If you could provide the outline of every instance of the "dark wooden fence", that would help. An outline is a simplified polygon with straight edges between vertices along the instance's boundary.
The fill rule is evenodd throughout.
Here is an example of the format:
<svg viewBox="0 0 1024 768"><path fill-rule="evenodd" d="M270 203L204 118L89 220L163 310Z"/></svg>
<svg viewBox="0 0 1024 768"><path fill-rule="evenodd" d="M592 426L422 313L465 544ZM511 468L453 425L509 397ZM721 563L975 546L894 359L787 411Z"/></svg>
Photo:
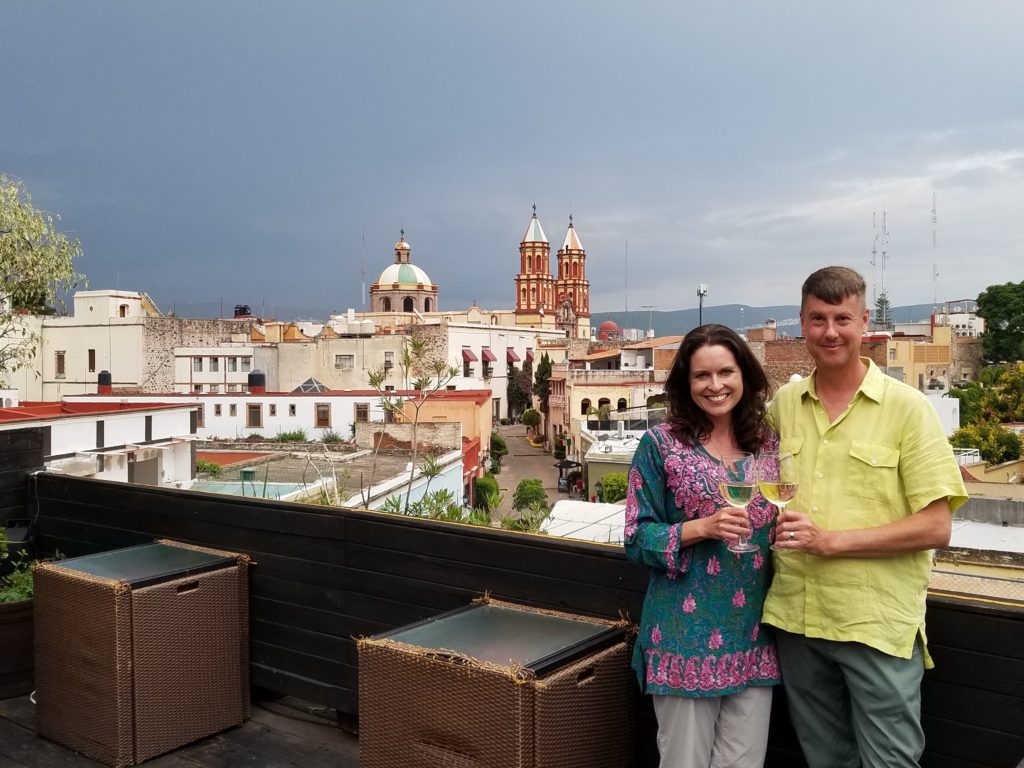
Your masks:
<svg viewBox="0 0 1024 768"><path fill-rule="evenodd" d="M0 432L0 527L11 521L18 521L26 519L28 515L28 488L27 476L33 471L44 468L43 443L43 431L38 429L24 429Z"/></svg>
<svg viewBox="0 0 1024 768"><path fill-rule="evenodd" d="M646 579L616 547L371 513L154 488L44 474L36 478L38 547L76 555L144 542L163 537L250 553L257 563L252 571L251 602L252 679L253 684L353 713L357 710L357 667L353 637L372 634L458 607L487 591L501 599L595 616L638 618ZM1024 752L1024 611L1010 606L967 606L945 599L930 604L930 640L939 668L926 676L925 723L930 745L923 764L931 768L972 768L982 766L1015 766ZM783 706L774 708L769 766L803 766ZM657 766L653 719L648 702L641 702L638 718L637 766Z"/></svg>

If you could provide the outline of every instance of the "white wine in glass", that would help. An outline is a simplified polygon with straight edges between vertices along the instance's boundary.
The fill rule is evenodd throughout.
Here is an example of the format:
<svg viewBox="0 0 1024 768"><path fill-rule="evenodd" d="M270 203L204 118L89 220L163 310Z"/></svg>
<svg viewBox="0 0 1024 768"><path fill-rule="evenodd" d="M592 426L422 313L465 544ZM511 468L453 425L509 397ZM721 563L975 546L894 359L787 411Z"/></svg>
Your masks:
<svg viewBox="0 0 1024 768"><path fill-rule="evenodd" d="M776 507L780 514L796 495L799 488L793 454L784 452L767 452L760 455L758 461L758 486L763 496ZM771 549L778 551L784 551L773 543Z"/></svg>
<svg viewBox="0 0 1024 768"><path fill-rule="evenodd" d="M719 491L726 503L737 508L745 509L752 499L757 485L757 471L754 457L748 453L732 453L723 456L720 476ZM758 546L749 542L748 536L744 535L726 546L729 550L736 553L747 553L757 551Z"/></svg>

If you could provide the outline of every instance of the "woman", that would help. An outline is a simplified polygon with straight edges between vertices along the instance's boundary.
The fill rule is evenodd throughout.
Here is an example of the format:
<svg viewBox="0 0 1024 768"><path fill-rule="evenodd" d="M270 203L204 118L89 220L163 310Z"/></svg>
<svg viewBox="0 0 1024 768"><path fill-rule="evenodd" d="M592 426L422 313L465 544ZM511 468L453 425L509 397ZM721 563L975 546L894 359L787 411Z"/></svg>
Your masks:
<svg viewBox="0 0 1024 768"><path fill-rule="evenodd" d="M762 604L771 579L769 537L773 507L758 493L745 512L725 504L717 489L721 458L729 453L776 449L778 439L763 423L768 386L764 372L744 341L731 329L711 323L687 334L677 353L665 387L670 417L642 437L630 468L624 545L630 559L651 569L633 661L642 688L653 695L662 768L762 767L767 743L772 687L780 682L774 643L760 623ZM733 554L726 544L747 532L760 549L755 553Z"/></svg>

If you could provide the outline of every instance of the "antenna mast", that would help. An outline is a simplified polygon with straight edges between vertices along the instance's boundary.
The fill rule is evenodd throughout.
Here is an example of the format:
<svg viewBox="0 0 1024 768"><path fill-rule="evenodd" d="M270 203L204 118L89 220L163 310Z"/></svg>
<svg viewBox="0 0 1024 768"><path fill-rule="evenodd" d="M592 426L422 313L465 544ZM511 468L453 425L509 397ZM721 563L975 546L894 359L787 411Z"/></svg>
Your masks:
<svg viewBox="0 0 1024 768"><path fill-rule="evenodd" d="M937 194L933 188L933 194L931 218L932 230L933 266L933 307L937 305L937 279L938 277L937 264L934 260L937 249Z"/></svg>

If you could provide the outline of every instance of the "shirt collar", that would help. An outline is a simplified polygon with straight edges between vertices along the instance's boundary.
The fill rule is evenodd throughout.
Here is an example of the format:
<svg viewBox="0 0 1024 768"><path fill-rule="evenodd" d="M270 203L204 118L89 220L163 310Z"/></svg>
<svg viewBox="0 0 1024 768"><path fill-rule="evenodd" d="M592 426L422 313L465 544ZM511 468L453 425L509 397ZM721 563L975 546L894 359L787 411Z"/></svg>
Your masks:
<svg viewBox="0 0 1024 768"><path fill-rule="evenodd" d="M882 399L885 380L885 375L870 358L863 357L859 358L867 365L868 370L858 389L858 393L862 393L867 397L879 403ZM814 386L816 375L816 369L806 378L795 384L799 389L801 398L810 397L816 400L818 399Z"/></svg>

